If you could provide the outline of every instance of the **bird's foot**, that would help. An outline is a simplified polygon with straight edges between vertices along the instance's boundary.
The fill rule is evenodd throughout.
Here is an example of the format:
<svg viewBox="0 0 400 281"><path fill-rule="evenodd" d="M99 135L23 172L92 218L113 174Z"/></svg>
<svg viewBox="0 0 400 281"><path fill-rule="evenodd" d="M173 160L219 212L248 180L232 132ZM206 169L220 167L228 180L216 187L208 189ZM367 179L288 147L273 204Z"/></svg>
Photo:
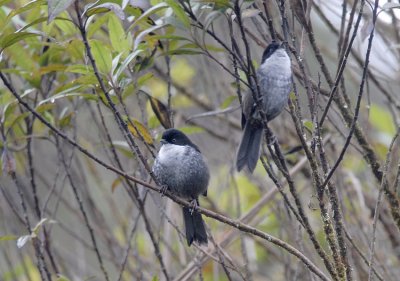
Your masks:
<svg viewBox="0 0 400 281"><path fill-rule="evenodd" d="M190 214L193 215L193 211L194 212L197 207L198 209L198 204L196 199L194 199L190 201L190 205L191 205L189 209L190 210Z"/></svg>
<svg viewBox="0 0 400 281"><path fill-rule="evenodd" d="M162 197L165 196L166 191L168 190L168 186L166 185L161 185L160 191L158 192L160 192Z"/></svg>

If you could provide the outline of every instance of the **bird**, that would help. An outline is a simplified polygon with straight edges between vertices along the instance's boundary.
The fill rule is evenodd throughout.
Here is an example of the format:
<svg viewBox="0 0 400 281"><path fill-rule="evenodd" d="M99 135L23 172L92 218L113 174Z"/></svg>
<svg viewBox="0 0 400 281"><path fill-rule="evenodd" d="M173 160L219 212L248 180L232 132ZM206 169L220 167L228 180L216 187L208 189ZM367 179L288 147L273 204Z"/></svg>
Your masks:
<svg viewBox="0 0 400 281"><path fill-rule="evenodd" d="M261 108L266 116L267 122L271 121L281 113L287 103L291 88L291 80L292 74L290 58L283 45L276 42L271 42L263 52L261 63L256 72L261 101ZM246 165L251 174L253 173L260 155L260 148L263 131L263 124L257 104L254 101L252 92L248 91L243 99L242 108L242 128L244 130L237 154L236 161L236 168L240 172Z"/></svg>
<svg viewBox="0 0 400 281"><path fill-rule="evenodd" d="M163 132L161 140L161 147L155 159L152 169L157 182L160 186L170 191L176 195L191 202L192 207L183 207L182 209L187 243L189 247L196 241L199 245L207 244L208 240L204 222L201 215L196 209L199 204L198 197L201 195L207 196L207 192L210 176L208 167L199 149L184 133L179 130L172 128Z"/></svg>

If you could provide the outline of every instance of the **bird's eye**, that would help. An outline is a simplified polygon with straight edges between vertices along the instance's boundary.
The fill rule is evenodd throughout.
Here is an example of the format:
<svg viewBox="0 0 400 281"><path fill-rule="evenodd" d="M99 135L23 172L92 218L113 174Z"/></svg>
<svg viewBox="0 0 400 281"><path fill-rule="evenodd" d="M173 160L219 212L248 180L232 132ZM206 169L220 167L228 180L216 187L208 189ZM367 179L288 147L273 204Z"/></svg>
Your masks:
<svg viewBox="0 0 400 281"><path fill-rule="evenodd" d="M176 139L174 137L172 140L172 143L175 143L176 141Z"/></svg>

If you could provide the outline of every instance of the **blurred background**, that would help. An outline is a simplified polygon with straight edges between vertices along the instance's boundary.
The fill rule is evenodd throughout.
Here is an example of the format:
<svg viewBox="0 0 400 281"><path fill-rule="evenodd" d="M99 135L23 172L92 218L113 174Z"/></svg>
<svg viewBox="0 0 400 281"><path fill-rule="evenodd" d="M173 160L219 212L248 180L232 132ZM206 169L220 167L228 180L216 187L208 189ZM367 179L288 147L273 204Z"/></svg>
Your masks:
<svg viewBox="0 0 400 281"><path fill-rule="evenodd" d="M0 35L2 83L0 87L1 124L0 235L0 280L324 280L318 272L328 280L397 280L400 273L400 211L399 207L400 159L398 133L400 122L400 42L399 1L319 0L232 1L76 1L0 1ZM96 159L149 183L153 183L149 172L166 122L187 134L200 148L210 168L211 176L207 197L200 198L201 206L246 224L275 237L295 248L308 260L309 264L278 245L245 232L214 219L205 217L209 235L209 245L187 247L181 217L181 207L167 198L100 165ZM285 159L285 168L277 157L280 151L264 142L262 159L253 174L235 171L235 158L241 135L240 97L248 91L249 61L257 70L264 49L272 40L285 41L293 69L293 89L288 106L282 114L268 124ZM322 185L335 163L339 163L327 186ZM32 109L45 119L47 126L33 114ZM79 145L80 149L64 139L63 134ZM324 110L329 106L325 121L320 123ZM327 100L335 87L332 104ZM30 110L17 100L16 95L28 105ZM338 71L344 60L344 72ZM82 154L82 148L93 157ZM92 57L98 70L93 70Z"/></svg>

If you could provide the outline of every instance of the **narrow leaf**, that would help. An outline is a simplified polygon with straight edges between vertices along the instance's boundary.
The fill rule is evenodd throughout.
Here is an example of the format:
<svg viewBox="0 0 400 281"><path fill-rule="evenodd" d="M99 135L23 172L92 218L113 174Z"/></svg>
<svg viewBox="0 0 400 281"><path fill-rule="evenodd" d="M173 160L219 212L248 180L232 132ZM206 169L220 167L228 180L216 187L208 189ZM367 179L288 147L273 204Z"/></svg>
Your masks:
<svg viewBox="0 0 400 281"><path fill-rule="evenodd" d="M122 178L123 177L119 177L117 178L113 181L113 182L111 186L111 188L112 194L114 192L117 187L121 184Z"/></svg>
<svg viewBox="0 0 400 281"><path fill-rule="evenodd" d="M181 21L186 28L189 28L190 26L190 21L188 17L183 9L179 4L177 1L172 0L169 0L165 1L172 9L177 18Z"/></svg>
<svg viewBox="0 0 400 281"><path fill-rule="evenodd" d="M139 49L135 51L129 55L127 57L119 67L117 70L115 75L117 79L119 78L121 74L131 62L134 58L142 52L144 51Z"/></svg>
<svg viewBox="0 0 400 281"><path fill-rule="evenodd" d="M55 280L60 281L70 281L70 279L60 274L58 274L57 277L57 279Z"/></svg>
<svg viewBox="0 0 400 281"><path fill-rule="evenodd" d="M45 5L47 1L45 0L34 0L27 3L21 7L13 10L9 13L6 20L3 24L6 25L13 17L17 15L25 12L38 7L41 5Z"/></svg>
<svg viewBox="0 0 400 281"><path fill-rule="evenodd" d="M98 5L90 8L86 11L86 15L89 17L95 14L104 13L111 11L115 13L114 14L122 20L126 19L125 18L125 15L123 9L118 4L112 3L103 3L105 4Z"/></svg>
<svg viewBox="0 0 400 281"><path fill-rule="evenodd" d="M112 47L119 53L121 53L125 52L129 50L129 43L121 23L119 19L115 16L114 15L110 15L108 23L109 35Z"/></svg>
<svg viewBox="0 0 400 281"><path fill-rule="evenodd" d="M90 43L91 48L93 55L94 58L98 68L101 73L106 74L111 70L112 62L112 58L111 53L104 45L104 43L97 40L91 40Z"/></svg>
<svg viewBox="0 0 400 281"><path fill-rule="evenodd" d="M148 17L160 10L163 9L167 8L168 6L166 3L162 2L152 7L145 12L139 17L135 20L133 24L129 27L127 31L133 30L132 29L143 21L148 19Z"/></svg>
<svg viewBox="0 0 400 281"><path fill-rule="evenodd" d="M0 42L0 48L3 49L4 49L20 41L29 37L37 36L41 35L40 34L29 32L17 32L19 33L14 33L6 35Z"/></svg>
<svg viewBox="0 0 400 281"><path fill-rule="evenodd" d="M163 25L157 25L147 29L141 32L136 38L134 44L134 50L136 50L140 42L144 41L144 38L146 35L151 33L158 29L159 29L165 26L165 24L161 24Z"/></svg>
<svg viewBox="0 0 400 281"><path fill-rule="evenodd" d="M237 96L235 95L231 95L229 96L225 99L220 107L221 109L225 109L229 106L230 106L233 101L237 99Z"/></svg>
<svg viewBox="0 0 400 281"><path fill-rule="evenodd" d="M50 72L54 72L61 71L63 72L66 68L67 67L63 64L50 64L52 65L48 65L41 67L40 66L39 72L42 76L43 75Z"/></svg>
<svg viewBox="0 0 400 281"><path fill-rule="evenodd" d="M49 220L46 218L42 218L36 225L33 229L32 232L36 234L37 236L38 231L43 224L47 221Z"/></svg>
<svg viewBox="0 0 400 281"><path fill-rule="evenodd" d="M48 23L49 23L58 15L62 12L66 10L74 1L75 0L48 0Z"/></svg>
<svg viewBox="0 0 400 281"><path fill-rule="evenodd" d="M165 129L172 128L172 125L170 120L169 111L168 109L162 102L146 93L144 91L140 91L143 93L147 96L150 102L152 109L160 123Z"/></svg>
<svg viewBox="0 0 400 281"><path fill-rule="evenodd" d="M147 128L141 123L138 120L134 119L133 119L131 124L128 123L128 128L131 133L137 138L139 138L139 134L147 144L152 145L153 145L153 139Z"/></svg>
<svg viewBox="0 0 400 281"><path fill-rule="evenodd" d="M18 236L12 235L7 235L3 236L0 236L0 241L8 241L17 240L18 238Z"/></svg>

